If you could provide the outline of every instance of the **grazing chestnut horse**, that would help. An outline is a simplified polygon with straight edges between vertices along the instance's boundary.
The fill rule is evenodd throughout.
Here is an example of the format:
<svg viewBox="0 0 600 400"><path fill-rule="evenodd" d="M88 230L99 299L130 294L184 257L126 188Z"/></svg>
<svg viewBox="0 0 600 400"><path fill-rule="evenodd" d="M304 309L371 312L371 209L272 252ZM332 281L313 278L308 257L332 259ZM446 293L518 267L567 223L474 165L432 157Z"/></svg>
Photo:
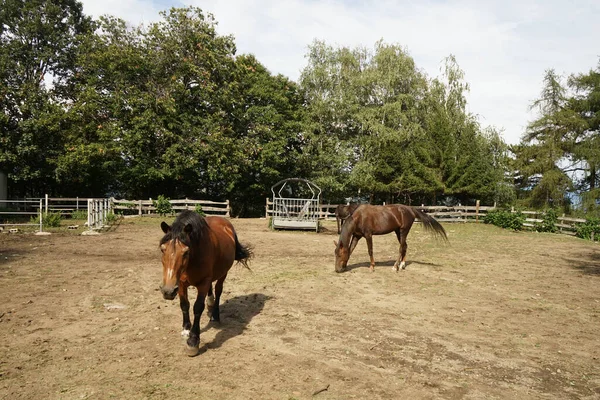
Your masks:
<svg viewBox="0 0 600 400"><path fill-rule="evenodd" d="M353 203L348 205L341 205L341 204L336 207L335 213L337 225L337 233L340 234L341 232L341 227L346 219L353 213L360 204Z"/></svg>
<svg viewBox="0 0 600 400"><path fill-rule="evenodd" d="M234 261L240 261L245 267L251 254L250 248L239 243L234 227L227 219L216 216L203 217L192 211L183 211L177 217L171 227L163 221L160 226L165 234L160 243L162 254L163 278L160 289L165 300L173 300L178 293L183 317L183 336L189 336L187 342L187 352L191 357L199 353L200 332L200 317L205 307L205 298L207 297L208 314L212 321L220 321L219 304L224 282ZM198 293L193 309L194 319L192 325L189 314L190 304L188 298L188 286L196 286ZM216 281L214 297L212 290L212 281Z"/></svg>
<svg viewBox="0 0 600 400"><path fill-rule="evenodd" d="M398 204L381 206L369 205L364 204L358 207L344 223L338 242L333 241L336 246L335 253L335 272L341 272L346 268L348 260L359 240L364 237L367 242L370 259L370 270L374 271L375 262L373 257L372 236L395 232L400 244L399 255L394 265L394 270L405 269L405 264L407 246L406 239L415 219L420 219L425 229L447 240L446 232L442 226L432 217L413 207Z"/></svg>

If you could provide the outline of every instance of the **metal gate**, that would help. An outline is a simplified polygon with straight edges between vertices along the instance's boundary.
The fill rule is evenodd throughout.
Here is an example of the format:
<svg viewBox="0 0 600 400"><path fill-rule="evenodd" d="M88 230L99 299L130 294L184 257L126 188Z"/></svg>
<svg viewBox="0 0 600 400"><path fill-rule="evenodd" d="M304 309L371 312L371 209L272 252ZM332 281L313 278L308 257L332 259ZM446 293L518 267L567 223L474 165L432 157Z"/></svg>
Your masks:
<svg viewBox="0 0 600 400"><path fill-rule="evenodd" d="M275 229L299 229L314 230L318 232L320 208L320 199L321 189L313 183L305 179L297 178L290 178L281 181L272 186L273 200L272 227Z"/></svg>

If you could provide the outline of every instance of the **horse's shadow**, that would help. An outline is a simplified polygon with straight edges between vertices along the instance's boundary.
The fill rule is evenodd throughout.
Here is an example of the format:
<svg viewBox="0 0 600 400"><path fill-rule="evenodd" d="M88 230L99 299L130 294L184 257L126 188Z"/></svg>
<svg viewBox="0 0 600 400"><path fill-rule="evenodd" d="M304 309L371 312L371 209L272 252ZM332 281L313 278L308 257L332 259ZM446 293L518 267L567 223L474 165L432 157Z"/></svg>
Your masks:
<svg viewBox="0 0 600 400"><path fill-rule="evenodd" d="M266 302L272 298L260 293L254 293L249 295L239 296L229 299L220 305L220 310L221 322L209 322L203 331L210 329L216 329L219 331L211 342L205 343L200 352L221 347L226 341L243 333L252 319L262 311Z"/></svg>
<svg viewBox="0 0 600 400"><path fill-rule="evenodd" d="M346 266L345 273L355 269L360 268L370 268L370 262L362 262ZM413 261L406 261L406 269L413 264L425 265L430 266L437 267L441 267L441 265L434 263L424 262L415 260ZM391 267L395 264L395 260L389 260L385 261L375 262L375 268L380 267Z"/></svg>

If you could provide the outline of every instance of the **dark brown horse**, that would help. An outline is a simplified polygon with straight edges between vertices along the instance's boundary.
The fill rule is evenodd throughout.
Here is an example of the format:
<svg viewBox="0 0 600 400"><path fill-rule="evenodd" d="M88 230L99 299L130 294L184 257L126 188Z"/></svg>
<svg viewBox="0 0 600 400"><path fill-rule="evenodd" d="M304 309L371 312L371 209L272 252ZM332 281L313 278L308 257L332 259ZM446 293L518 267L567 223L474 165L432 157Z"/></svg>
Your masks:
<svg viewBox="0 0 600 400"><path fill-rule="evenodd" d="M187 342L187 352L191 357L199 353L200 332L200 317L205 307L205 297L208 308L208 314L212 321L220 321L219 305L225 279L235 260L246 266L251 253L249 248L240 244L232 224L225 218L214 216L203 217L192 211L184 211L177 216L172 226L162 221L161 228L165 234L160 243L162 254L163 278L160 289L165 299L172 300L179 294L183 320L183 336L189 336ZM198 293L193 307L194 319L192 325L189 314L190 304L188 298L188 286L196 286ZM214 295L212 289L212 281L216 281Z"/></svg>
<svg viewBox="0 0 600 400"><path fill-rule="evenodd" d="M360 205L344 223L338 243L334 241L336 246L335 253L335 272L341 272L346 268L348 260L359 240L364 237L367 242L370 259L370 270L374 271L375 262L373 257L372 236L395 232L400 244L399 255L394 265L394 270L405 269L406 254L407 246L406 239L415 219L420 219L425 229L447 240L446 232L442 226L432 217L413 207L395 204L382 206L366 205Z"/></svg>
<svg viewBox="0 0 600 400"><path fill-rule="evenodd" d="M341 228L344 222L356 209L360 204L353 203L348 205L343 205L341 204L336 207L335 213L337 225L337 233L340 234L341 232Z"/></svg>

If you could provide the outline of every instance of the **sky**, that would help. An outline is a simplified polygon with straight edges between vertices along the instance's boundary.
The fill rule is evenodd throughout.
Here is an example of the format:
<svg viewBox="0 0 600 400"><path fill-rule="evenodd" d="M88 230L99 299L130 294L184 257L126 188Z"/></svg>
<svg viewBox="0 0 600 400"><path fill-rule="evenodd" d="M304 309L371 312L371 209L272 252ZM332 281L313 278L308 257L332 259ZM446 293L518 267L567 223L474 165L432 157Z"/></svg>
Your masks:
<svg viewBox="0 0 600 400"><path fill-rule="evenodd" d="M296 81L307 62L305 57L309 45L317 38L331 45L349 47L364 46L372 48L377 40L402 45L414 59L417 66L431 77L439 76L444 58L451 54L455 56L470 86L468 98L470 112L476 115L482 126L492 126L500 130L507 144L518 143L527 126L538 115L528 107L540 95L545 70L552 68L561 75L585 73L598 66L600 54L598 43L600 36L600 0L573 0L569 1L547 0L424 0L420 1L394 0L186 0L82 0L85 14L95 17L106 14L119 17L135 25L160 20L159 12L174 7L195 6L214 15L219 34L235 36L238 54L251 53L274 74L280 73Z"/></svg>

